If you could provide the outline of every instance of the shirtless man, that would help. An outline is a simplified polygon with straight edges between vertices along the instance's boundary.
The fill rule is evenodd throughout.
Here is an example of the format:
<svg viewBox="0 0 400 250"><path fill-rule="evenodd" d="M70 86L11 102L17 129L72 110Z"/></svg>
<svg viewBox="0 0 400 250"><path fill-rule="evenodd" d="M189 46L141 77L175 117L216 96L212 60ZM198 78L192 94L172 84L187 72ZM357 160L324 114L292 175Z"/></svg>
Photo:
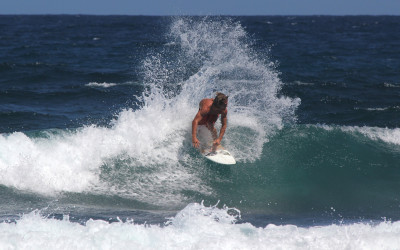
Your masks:
<svg viewBox="0 0 400 250"><path fill-rule="evenodd" d="M197 125L205 125L211 132L213 139L213 151L215 151L218 145L220 145L222 139L224 135L227 125L227 112L228 96L221 93L217 92L215 99L209 98L201 100L199 106L199 110L193 120L192 125L192 143L194 148L199 148L200 143L197 137ZM221 118L222 128L221 126L219 137L217 137L217 132L214 125L218 118L221 113Z"/></svg>

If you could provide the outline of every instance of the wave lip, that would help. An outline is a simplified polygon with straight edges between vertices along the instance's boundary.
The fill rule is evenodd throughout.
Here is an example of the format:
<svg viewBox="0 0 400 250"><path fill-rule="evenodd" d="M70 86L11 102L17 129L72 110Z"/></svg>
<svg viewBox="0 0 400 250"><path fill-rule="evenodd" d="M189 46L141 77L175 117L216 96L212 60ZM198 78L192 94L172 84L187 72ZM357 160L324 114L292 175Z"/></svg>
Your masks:
<svg viewBox="0 0 400 250"><path fill-rule="evenodd" d="M376 127L362 126L364 127L356 126L336 126L338 128L344 132L355 134L357 134L355 133L361 134L375 141L380 140L386 143L394 144L396 145L400 145L400 128L386 128ZM331 130L335 128L335 126L331 126L325 125L317 125L327 130Z"/></svg>

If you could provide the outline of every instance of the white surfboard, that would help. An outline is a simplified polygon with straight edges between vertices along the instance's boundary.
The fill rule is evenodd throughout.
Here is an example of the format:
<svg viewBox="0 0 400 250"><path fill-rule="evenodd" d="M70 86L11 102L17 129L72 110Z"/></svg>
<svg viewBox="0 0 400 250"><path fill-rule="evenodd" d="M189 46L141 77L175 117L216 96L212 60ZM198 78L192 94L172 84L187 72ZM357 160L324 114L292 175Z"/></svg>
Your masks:
<svg viewBox="0 0 400 250"><path fill-rule="evenodd" d="M204 157L214 162L221 164L228 165L232 165L236 164L236 160L235 159L228 150L224 149L222 146L218 146L218 147L215 151L209 150L204 151L202 154Z"/></svg>
<svg viewBox="0 0 400 250"><path fill-rule="evenodd" d="M231 165L236 164L236 160L235 159L231 154L230 152L220 145L215 149L213 151L213 140L210 131L204 126L199 126L198 133L198 138L200 142L200 148L198 149L202 155L203 156L208 159L216 163L227 165Z"/></svg>

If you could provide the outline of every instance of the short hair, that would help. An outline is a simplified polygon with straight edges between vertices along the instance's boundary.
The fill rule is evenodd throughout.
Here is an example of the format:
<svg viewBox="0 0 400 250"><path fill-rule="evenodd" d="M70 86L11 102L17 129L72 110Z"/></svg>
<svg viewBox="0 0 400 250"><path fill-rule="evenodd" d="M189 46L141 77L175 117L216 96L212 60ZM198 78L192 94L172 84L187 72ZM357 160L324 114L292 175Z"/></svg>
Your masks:
<svg viewBox="0 0 400 250"><path fill-rule="evenodd" d="M217 91L216 96L213 101L213 105L219 106L223 104L225 104L228 99L229 96L227 96L224 94L220 92L218 92Z"/></svg>

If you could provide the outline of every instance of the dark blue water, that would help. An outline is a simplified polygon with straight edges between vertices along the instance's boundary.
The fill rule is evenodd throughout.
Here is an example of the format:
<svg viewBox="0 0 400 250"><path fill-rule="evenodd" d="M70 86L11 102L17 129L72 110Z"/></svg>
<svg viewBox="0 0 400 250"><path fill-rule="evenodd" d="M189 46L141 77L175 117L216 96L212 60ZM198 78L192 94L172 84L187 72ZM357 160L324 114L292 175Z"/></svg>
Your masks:
<svg viewBox="0 0 400 250"><path fill-rule="evenodd" d="M224 205L241 211L241 221L264 227L269 224L291 224L306 226L347 222L399 220L400 204L400 129L400 16L277 16L255 17L150 17L128 16L0 16L0 187L1 191L0 217L17 221L20 215L38 209L41 214L57 218L68 213L70 220L84 223L91 218L109 221L132 218L139 223L162 223L190 204L203 202L206 207L216 204L220 209ZM206 161L190 146L190 125L200 99L214 96L215 90L230 94L229 124L223 144L237 157L238 165L231 167L222 167Z"/></svg>

